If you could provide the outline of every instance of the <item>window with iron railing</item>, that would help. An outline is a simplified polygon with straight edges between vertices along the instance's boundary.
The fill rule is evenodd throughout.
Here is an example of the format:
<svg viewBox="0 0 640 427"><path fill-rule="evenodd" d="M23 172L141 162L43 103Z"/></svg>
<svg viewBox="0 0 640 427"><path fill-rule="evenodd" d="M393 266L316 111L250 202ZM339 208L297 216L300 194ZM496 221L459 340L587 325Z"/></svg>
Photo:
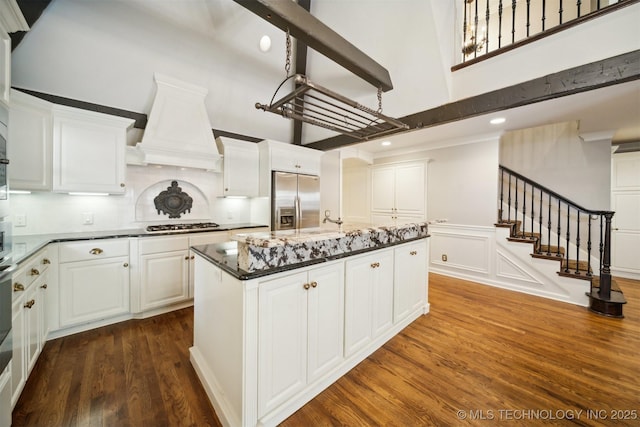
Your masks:
<svg viewBox="0 0 640 427"><path fill-rule="evenodd" d="M518 46L565 29L603 13L611 11L618 7L637 2L637 0L458 0L461 8L458 12L460 17L461 29L460 66L464 65Z"/></svg>

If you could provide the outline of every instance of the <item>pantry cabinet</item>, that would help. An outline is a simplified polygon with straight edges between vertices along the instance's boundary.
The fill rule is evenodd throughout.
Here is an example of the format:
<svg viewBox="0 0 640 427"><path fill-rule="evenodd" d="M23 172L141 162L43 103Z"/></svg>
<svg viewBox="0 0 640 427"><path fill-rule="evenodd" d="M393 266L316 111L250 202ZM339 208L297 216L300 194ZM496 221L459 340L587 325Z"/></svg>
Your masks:
<svg viewBox="0 0 640 427"><path fill-rule="evenodd" d="M345 353L347 357L356 353L393 326L394 267L393 249L383 249L368 254L347 258L345 269Z"/></svg>
<svg viewBox="0 0 640 427"><path fill-rule="evenodd" d="M343 304L344 294L343 263L339 261L328 265L261 283L259 290L259 330L263 331L260 335L258 345L259 360L258 371L258 416L265 415L299 391L342 362L343 357Z"/></svg>
<svg viewBox="0 0 640 427"><path fill-rule="evenodd" d="M424 221L426 214L426 166L424 162L407 162L371 167L371 218L373 223L384 224L402 223Z"/></svg>
<svg viewBox="0 0 640 427"><path fill-rule="evenodd" d="M13 352L11 364L12 374L12 406L15 404L25 384L26 379L33 368L46 340L48 329L46 313L49 266L50 262L46 248L21 264L12 277L13 288L12 309L12 328Z"/></svg>
<svg viewBox="0 0 640 427"><path fill-rule="evenodd" d="M59 244L59 270L60 326L65 327L104 319L129 313L129 244L127 239L99 239L88 241L63 243Z"/></svg>
<svg viewBox="0 0 640 427"><path fill-rule="evenodd" d="M135 122L130 119L54 104L16 90L12 90L12 104L10 112L10 152L12 167L8 169L12 189L63 192L101 192L120 194L125 192L125 181L126 165L125 156L127 131Z"/></svg>

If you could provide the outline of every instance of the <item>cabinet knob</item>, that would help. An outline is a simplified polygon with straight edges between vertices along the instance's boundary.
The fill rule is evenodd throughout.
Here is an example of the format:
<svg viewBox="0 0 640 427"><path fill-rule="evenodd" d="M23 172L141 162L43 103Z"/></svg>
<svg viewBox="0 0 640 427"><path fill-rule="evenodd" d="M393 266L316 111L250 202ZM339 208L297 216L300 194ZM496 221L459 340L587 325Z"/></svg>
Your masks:
<svg viewBox="0 0 640 427"><path fill-rule="evenodd" d="M190 259L189 255L187 255L183 258L186 260L189 260Z"/></svg>
<svg viewBox="0 0 640 427"><path fill-rule="evenodd" d="M309 283L305 283L303 286L304 289L307 290L310 288L310 284Z"/></svg>
<svg viewBox="0 0 640 427"><path fill-rule="evenodd" d="M14 283L14 287L13 288L14 292L17 292L24 291L24 285L20 283Z"/></svg>
<svg viewBox="0 0 640 427"><path fill-rule="evenodd" d="M31 308L35 305L35 301L36 300L32 299L28 301L24 304L25 309L26 308L32 309Z"/></svg>
<svg viewBox="0 0 640 427"><path fill-rule="evenodd" d="M225 191L228 192L229 190L229 188L225 188Z"/></svg>
<svg viewBox="0 0 640 427"><path fill-rule="evenodd" d="M371 264L371 268L377 268L381 265L380 264L379 262L376 262Z"/></svg>
<svg viewBox="0 0 640 427"><path fill-rule="evenodd" d="M120 187L123 188L125 187L125 183L120 183Z"/></svg>
<svg viewBox="0 0 640 427"><path fill-rule="evenodd" d="M410 251L410 255L417 255L417 251Z"/></svg>
<svg viewBox="0 0 640 427"><path fill-rule="evenodd" d="M42 261L43 266L44 265L48 265L52 263L51 262L48 258L44 258Z"/></svg>
<svg viewBox="0 0 640 427"><path fill-rule="evenodd" d="M311 287L316 288L318 285L319 284L315 281L312 281L311 283Z"/></svg>
<svg viewBox="0 0 640 427"><path fill-rule="evenodd" d="M125 268L129 266L129 263L124 262L126 263L123 264L123 268L124 266Z"/></svg>
<svg viewBox="0 0 640 427"><path fill-rule="evenodd" d="M99 248L94 248L90 250L89 253L93 255L98 255L103 253L103 250Z"/></svg>
<svg viewBox="0 0 640 427"><path fill-rule="evenodd" d="M46 283L42 285L41 284L40 288L45 289L49 288L48 287L48 285Z"/></svg>
<svg viewBox="0 0 640 427"><path fill-rule="evenodd" d="M192 261L195 257L195 255L191 255L190 258Z"/></svg>
<svg viewBox="0 0 640 427"><path fill-rule="evenodd" d="M40 275L40 273L38 269L34 268L32 268L30 272L31 277L32 276L36 275L34 276Z"/></svg>

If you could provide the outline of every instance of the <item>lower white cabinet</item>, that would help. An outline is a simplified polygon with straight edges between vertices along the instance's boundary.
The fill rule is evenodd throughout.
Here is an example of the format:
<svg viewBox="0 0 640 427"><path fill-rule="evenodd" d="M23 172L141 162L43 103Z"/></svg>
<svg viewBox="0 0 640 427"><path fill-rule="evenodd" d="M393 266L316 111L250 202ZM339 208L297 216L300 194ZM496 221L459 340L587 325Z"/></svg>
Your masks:
<svg viewBox="0 0 640 427"><path fill-rule="evenodd" d="M428 277L427 279L428 246L426 240L420 240L415 242L406 244L395 248L394 253L395 266L394 271L394 283L403 283L403 286L395 286L393 296L394 306L393 310L394 314L394 323L399 322L421 307L427 299Z"/></svg>
<svg viewBox="0 0 640 427"><path fill-rule="evenodd" d="M7 427L11 426L12 418L12 414L11 395L12 391L11 380L11 366L9 363L3 372L0 372L0 427Z"/></svg>
<svg viewBox="0 0 640 427"><path fill-rule="evenodd" d="M312 382L342 362L343 357L343 309L344 281L342 261L261 283L259 289L259 327L260 333L258 345L259 362L258 369L258 416L265 415L303 389L308 383Z"/></svg>
<svg viewBox="0 0 640 427"><path fill-rule="evenodd" d="M366 346L374 339L390 328L393 323L394 269L393 249L383 249L359 256L350 257L346 262L345 299L345 350L346 356L350 356Z"/></svg>
<svg viewBox="0 0 640 427"><path fill-rule="evenodd" d="M65 327L130 313L129 294L129 244L127 239L98 239L89 241L61 243L59 247L59 270L60 326Z"/></svg>

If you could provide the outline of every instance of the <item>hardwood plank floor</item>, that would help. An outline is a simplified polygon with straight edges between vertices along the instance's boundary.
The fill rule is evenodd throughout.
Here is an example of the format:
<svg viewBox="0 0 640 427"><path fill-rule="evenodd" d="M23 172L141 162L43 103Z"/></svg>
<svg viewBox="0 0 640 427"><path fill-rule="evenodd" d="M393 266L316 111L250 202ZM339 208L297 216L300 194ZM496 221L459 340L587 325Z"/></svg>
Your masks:
<svg viewBox="0 0 640 427"><path fill-rule="evenodd" d="M623 320L597 316L584 308L442 276L431 273L429 295L432 313L419 319L285 421L284 426L384 425L407 426L493 425L501 421L517 425L640 425L640 281L617 279L628 300ZM220 424L188 360L188 347L192 345L192 309L186 309L148 319L131 321L48 342L13 413L13 426L203 426Z"/></svg>

